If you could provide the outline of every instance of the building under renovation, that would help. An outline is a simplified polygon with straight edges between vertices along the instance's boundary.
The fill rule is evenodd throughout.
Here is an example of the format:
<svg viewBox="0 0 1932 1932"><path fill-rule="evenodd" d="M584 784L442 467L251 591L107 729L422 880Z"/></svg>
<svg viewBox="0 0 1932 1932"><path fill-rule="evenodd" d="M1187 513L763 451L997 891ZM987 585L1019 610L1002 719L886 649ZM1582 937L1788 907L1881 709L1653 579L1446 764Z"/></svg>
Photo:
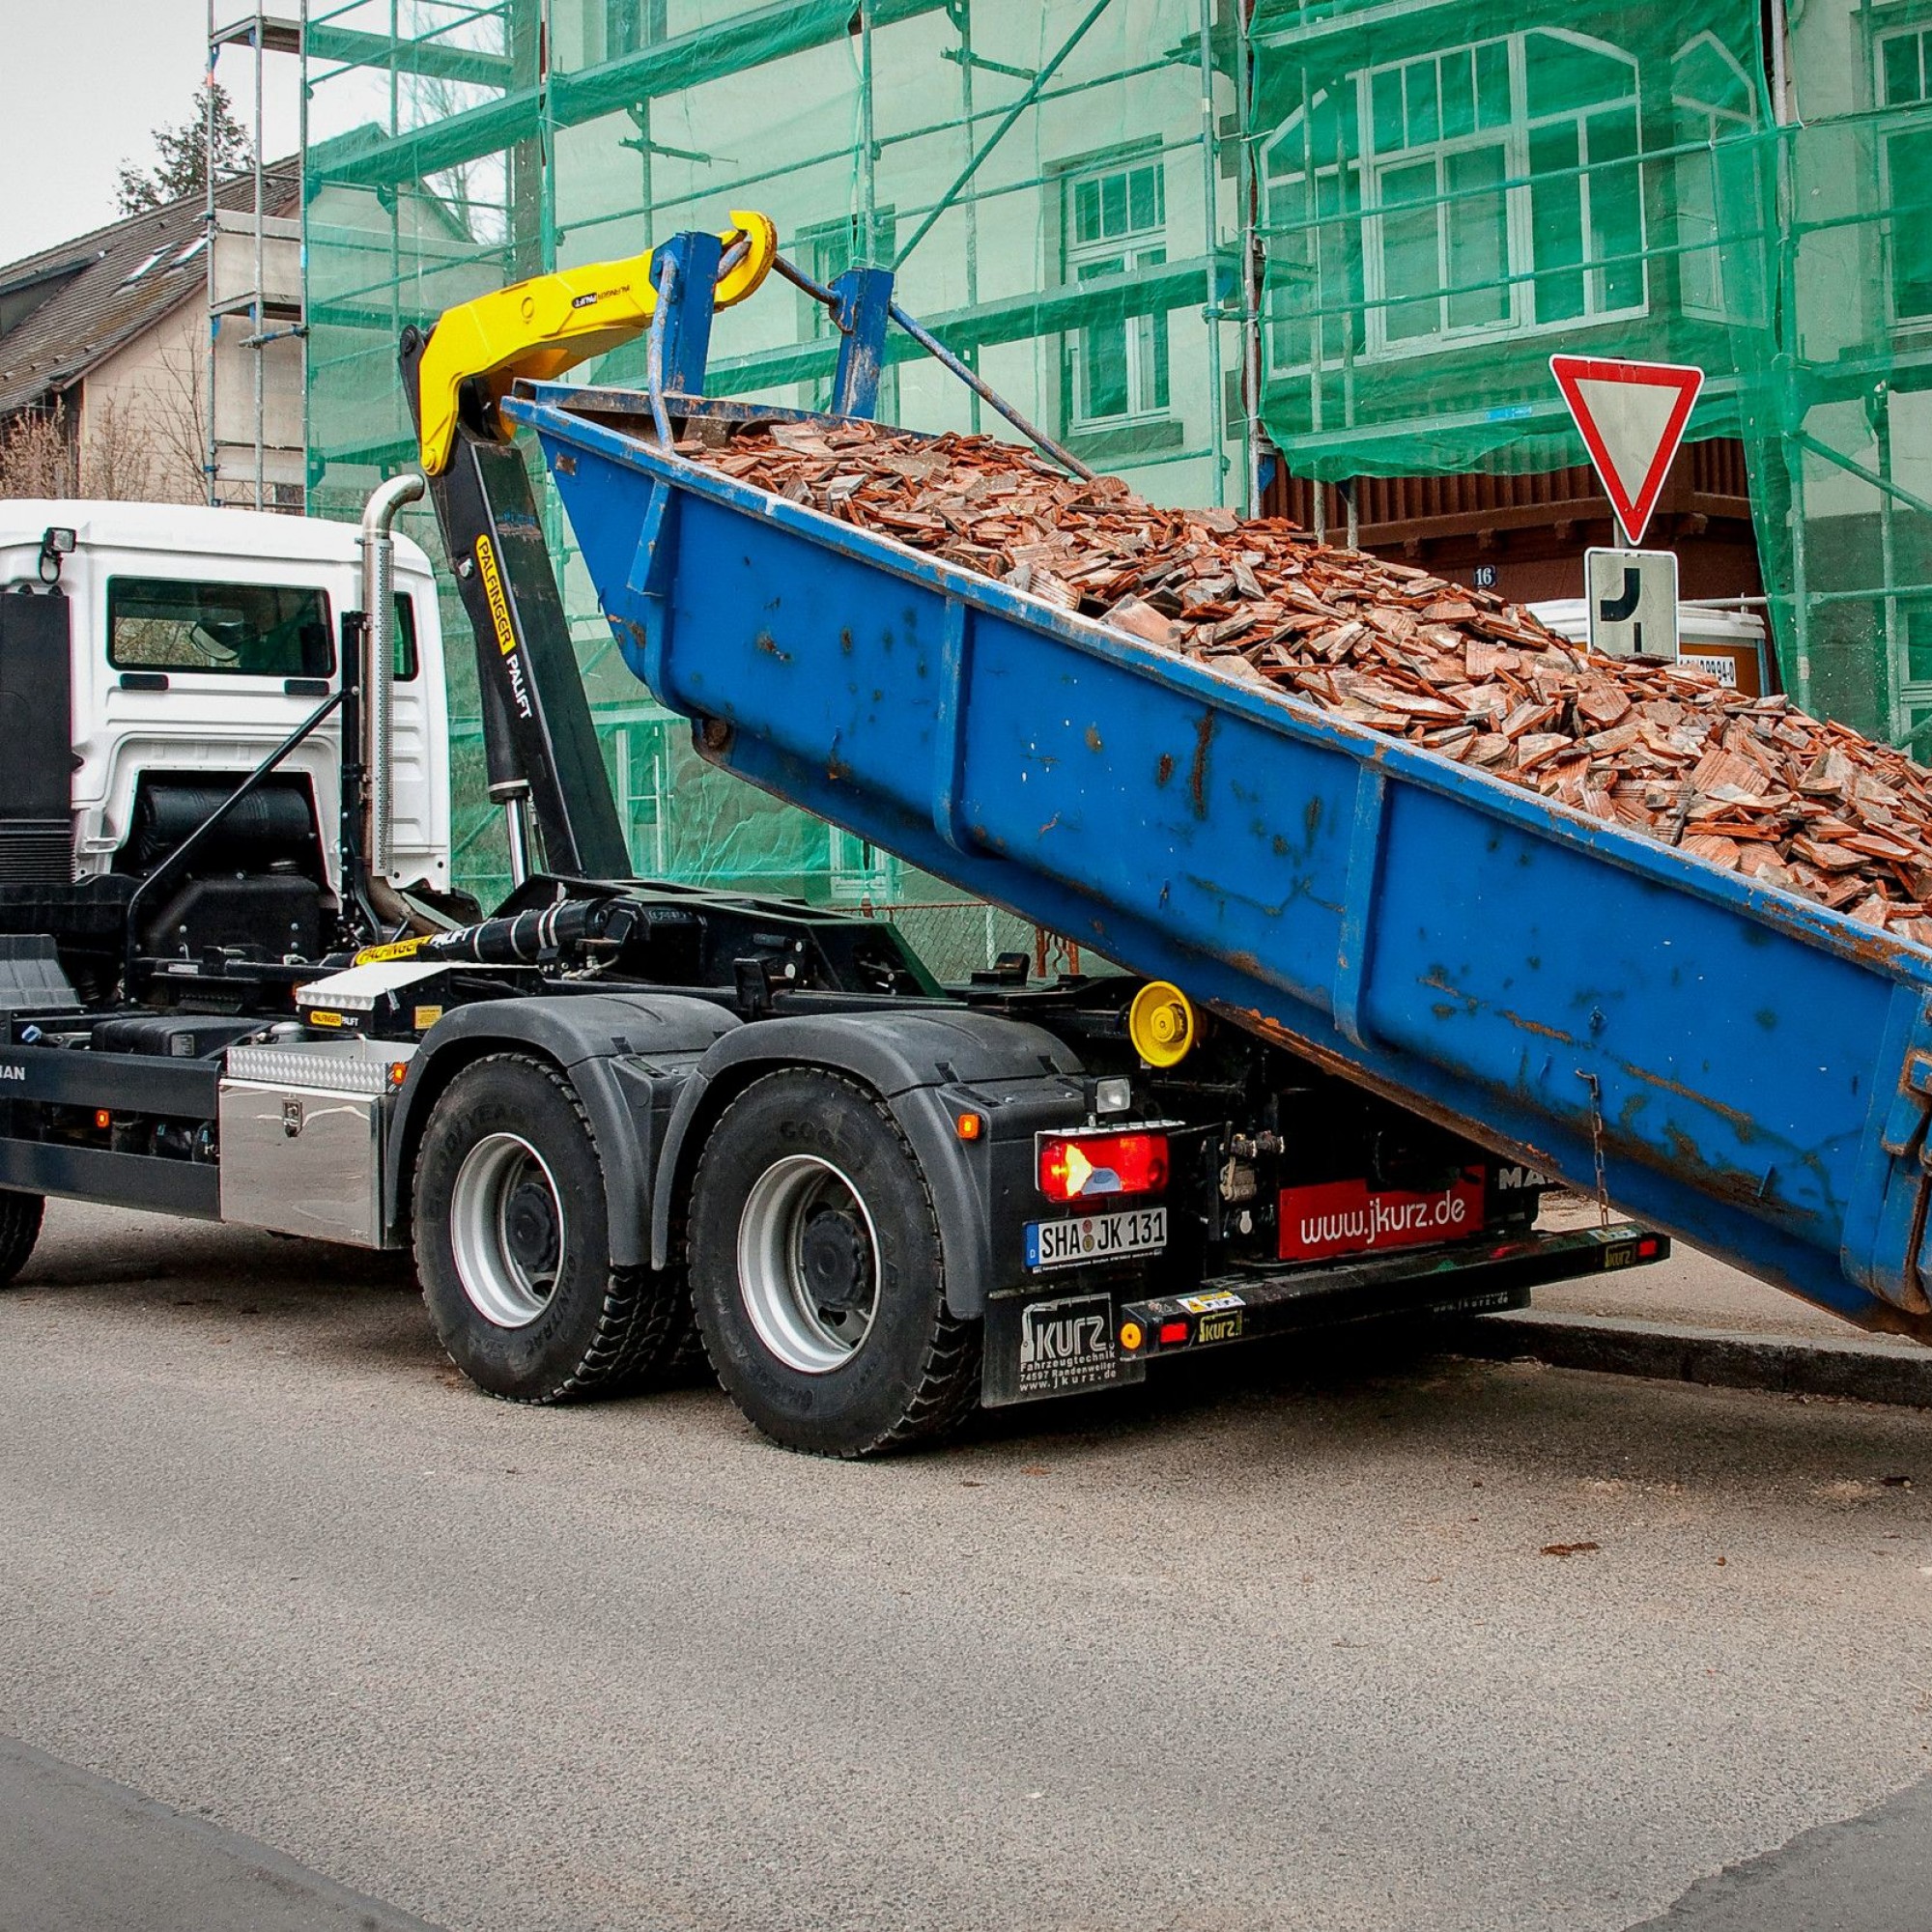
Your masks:
<svg viewBox="0 0 1932 1932"><path fill-rule="evenodd" d="M1732 600L1768 615L1783 683L1801 702L1902 741L1932 724L1932 0L1823 0L1577 7L1521 0L1483 8L1396 0L310 0L305 31L309 505L345 516L412 450L393 364L399 328L515 277L636 251L748 206L774 215L787 254L821 281L862 262L895 269L900 301L1075 452L1158 500L1290 513L1328 534L1531 599L1580 595L1580 554L1612 528L1548 367L1556 350L1698 363L1709 377L1649 542L1678 551L1687 599ZM617 660L583 575L567 561L566 591L639 870L898 907L944 895L865 844L713 779ZM715 328L712 391L807 406L824 403L836 354L823 310L775 281ZM907 341L886 379L881 411L916 428L1001 427ZM988 914L963 906L902 916L952 956L1010 940ZM466 801L470 877L487 887L500 867L479 784ZM595 380L641 379L640 344L608 356Z"/></svg>

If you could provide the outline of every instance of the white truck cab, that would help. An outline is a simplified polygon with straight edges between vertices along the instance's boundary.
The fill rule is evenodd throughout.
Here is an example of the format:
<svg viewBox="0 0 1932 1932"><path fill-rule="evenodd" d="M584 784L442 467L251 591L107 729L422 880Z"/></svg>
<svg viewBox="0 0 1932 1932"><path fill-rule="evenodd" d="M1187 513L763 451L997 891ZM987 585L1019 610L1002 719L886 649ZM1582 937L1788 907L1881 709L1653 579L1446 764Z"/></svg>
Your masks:
<svg viewBox="0 0 1932 1932"><path fill-rule="evenodd" d="M0 664L0 757L70 726L72 882L126 868L129 841L177 836L193 806L220 800L338 688L344 657L343 618L361 604L359 553L355 526L238 509L92 500L0 500L0 597L58 591L65 600L71 669L67 722L48 717L45 690L22 687L8 665ZM432 565L415 542L395 537L396 640L392 710L390 885L449 890L449 781L442 645ZM291 753L276 777L284 805L305 789L324 889L339 894L340 714L335 713ZM0 874L21 844L0 821Z"/></svg>

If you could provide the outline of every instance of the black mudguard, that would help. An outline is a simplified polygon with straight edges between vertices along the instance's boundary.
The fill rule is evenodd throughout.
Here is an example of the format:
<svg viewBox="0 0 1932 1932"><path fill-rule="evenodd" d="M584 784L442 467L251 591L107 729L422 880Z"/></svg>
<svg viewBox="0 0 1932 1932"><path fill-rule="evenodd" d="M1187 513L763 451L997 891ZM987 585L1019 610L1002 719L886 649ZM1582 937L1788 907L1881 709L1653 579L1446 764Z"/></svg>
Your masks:
<svg viewBox="0 0 1932 1932"><path fill-rule="evenodd" d="M454 1009L430 1029L399 1093L385 1155L384 1190L390 1241L406 1239L411 1181L423 1124L440 1093L460 1067L489 1054L524 1050L556 1065L567 1075L590 1120L606 1182L611 1260L617 1266L640 1264L649 1257L653 1178L662 1168L657 1152L682 1093L707 1052L744 1024L724 1006L684 995L614 994L487 1000Z"/></svg>
<svg viewBox="0 0 1932 1932"><path fill-rule="evenodd" d="M661 1145L651 1217L651 1260L660 1268L668 1263L674 1203L696 1164L703 1130L717 1109L706 1101L721 1087L733 1092L760 1074L792 1066L818 1066L845 1074L879 1094L913 1149L932 1189L945 1261L948 1307L962 1320L982 1315L990 1292L1022 1271L1018 1236L1033 1176L1034 1135L1086 1119L1087 1095L1081 1061L1064 1042L1037 1027L995 1014L924 1010L777 1018L749 1023L716 1039L682 1085ZM982 1115L987 1131L974 1142L960 1139L954 1122L967 1110Z"/></svg>

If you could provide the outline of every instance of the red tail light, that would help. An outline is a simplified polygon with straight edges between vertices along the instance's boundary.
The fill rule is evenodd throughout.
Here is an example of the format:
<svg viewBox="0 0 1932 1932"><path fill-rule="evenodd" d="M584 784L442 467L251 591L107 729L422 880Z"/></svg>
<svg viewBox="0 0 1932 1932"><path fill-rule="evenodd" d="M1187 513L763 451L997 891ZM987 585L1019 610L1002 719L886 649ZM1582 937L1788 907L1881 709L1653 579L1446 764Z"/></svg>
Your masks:
<svg viewBox="0 0 1932 1932"><path fill-rule="evenodd" d="M1168 1139L1164 1134L1125 1133L1110 1135L1049 1139L1040 1144L1038 1177L1040 1191L1051 1201L1062 1202L1163 1191L1169 1172Z"/></svg>

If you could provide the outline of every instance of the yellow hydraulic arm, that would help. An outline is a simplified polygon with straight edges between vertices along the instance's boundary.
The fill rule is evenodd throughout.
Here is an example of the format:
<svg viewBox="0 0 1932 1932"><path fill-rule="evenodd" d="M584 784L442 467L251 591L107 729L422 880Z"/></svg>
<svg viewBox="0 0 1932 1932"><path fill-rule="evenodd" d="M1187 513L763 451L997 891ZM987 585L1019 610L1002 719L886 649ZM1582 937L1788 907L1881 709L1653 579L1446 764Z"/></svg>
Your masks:
<svg viewBox="0 0 1932 1932"><path fill-rule="evenodd" d="M504 397L517 379L551 380L576 364L633 338L648 327L657 300L650 274L651 250L636 256L540 275L451 308L439 319L422 353L419 371L420 452L424 473L437 477L448 467L455 438L462 386L473 378L485 386L493 403ZM757 291L778 254L776 229L769 217L752 211L733 211L713 302L719 309L733 305Z"/></svg>

